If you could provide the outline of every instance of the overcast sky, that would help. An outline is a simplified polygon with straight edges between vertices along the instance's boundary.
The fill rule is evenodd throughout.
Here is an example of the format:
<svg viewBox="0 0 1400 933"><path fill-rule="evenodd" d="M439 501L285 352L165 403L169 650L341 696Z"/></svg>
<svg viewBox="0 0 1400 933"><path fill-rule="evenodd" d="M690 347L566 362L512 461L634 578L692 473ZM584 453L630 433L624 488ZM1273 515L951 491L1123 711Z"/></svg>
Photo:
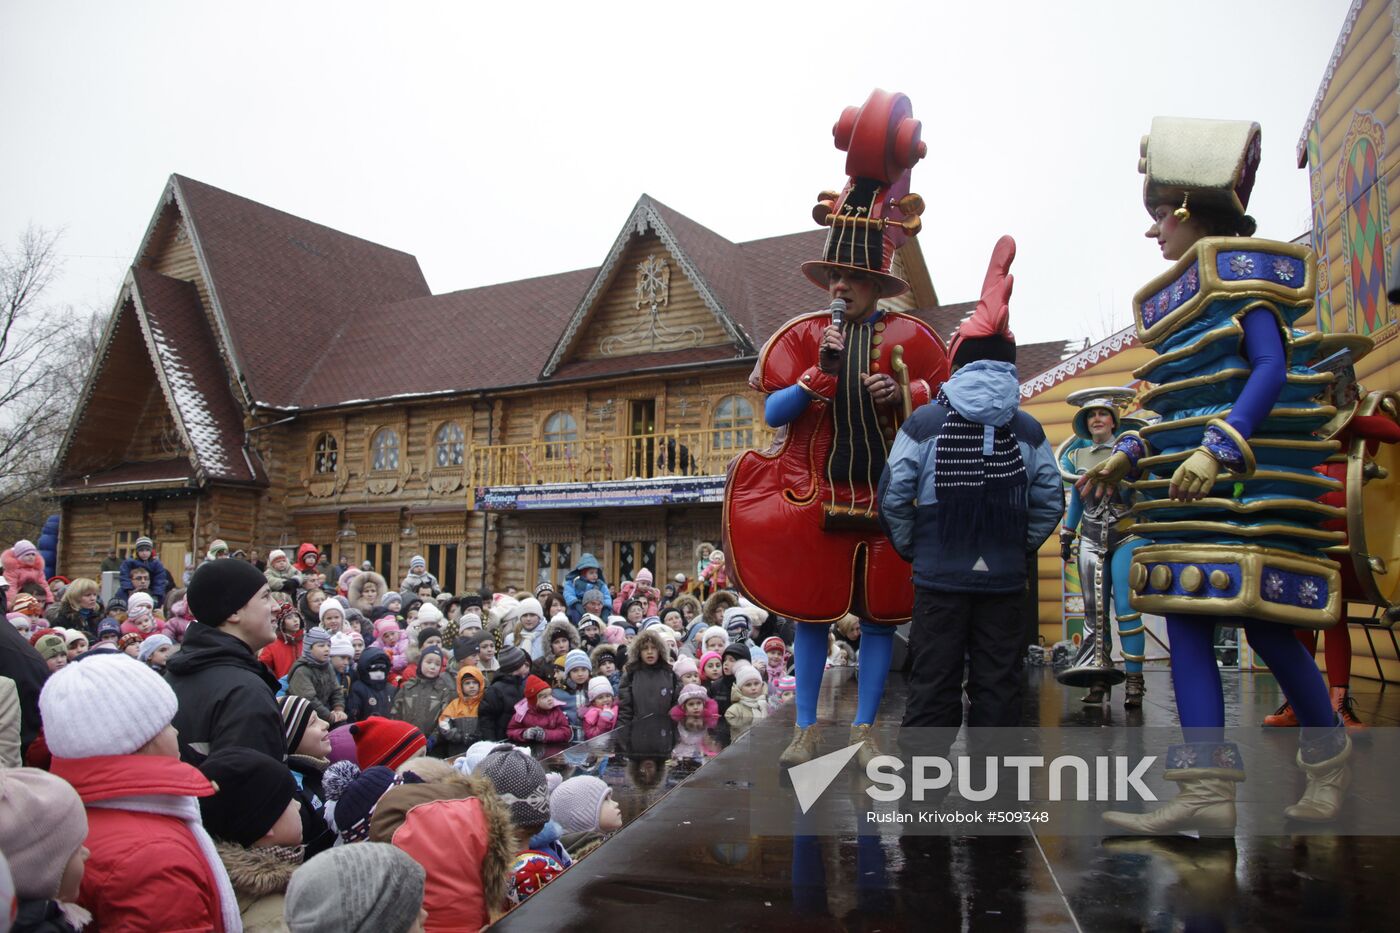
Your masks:
<svg viewBox="0 0 1400 933"><path fill-rule="evenodd" d="M844 181L844 155L832 147L830 127L845 105L861 103L874 86L908 93L930 149L912 184L928 203L921 244L942 302L975 299L992 245L1005 232L1019 241L1012 326L1023 341L1098 336L1128 321L1131 294L1163 267L1140 201L1138 141L1157 114L1257 120L1263 127L1263 162L1251 205L1262 235L1289 239L1308 229L1307 173L1295 167L1294 148L1349 5L1345 0L912 3L497 3L79 2L4 0L0 4L0 236L9 245L28 222L64 230L65 269L50 298L82 307L110 307L169 174L179 173L417 256L434 293L598 265L643 191L734 241L808 230L815 194Z"/></svg>

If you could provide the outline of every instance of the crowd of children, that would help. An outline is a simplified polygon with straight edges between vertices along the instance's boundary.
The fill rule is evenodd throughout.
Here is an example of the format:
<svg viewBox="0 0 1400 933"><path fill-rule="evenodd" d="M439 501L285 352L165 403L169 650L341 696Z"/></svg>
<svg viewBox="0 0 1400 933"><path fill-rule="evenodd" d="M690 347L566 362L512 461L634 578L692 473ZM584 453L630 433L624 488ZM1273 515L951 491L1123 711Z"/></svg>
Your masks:
<svg viewBox="0 0 1400 933"><path fill-rule="evenodd" d="M0 876L8 863L19 911L14 930L135 929L476 930L529 896L621 825L620 809L599 777L545 775L538 747L587 742L619 730L616 750L631 756L702 760L719 752L716 729L739 733L791 697L790 628L723 587L722 563L704 557L705 602L678 580L659 590L646 569L613 591L589 554L560 591L543 583L532 593L443 593L418 557L396 592L370 570L329 573L314 545L270 552L266 568L254 568L219 547L178 587L143 537L120 569L120 588L104 603L97 580L44 578L42 557L25 541L4 552L3 606L9 623L0 634Z"/></svg>

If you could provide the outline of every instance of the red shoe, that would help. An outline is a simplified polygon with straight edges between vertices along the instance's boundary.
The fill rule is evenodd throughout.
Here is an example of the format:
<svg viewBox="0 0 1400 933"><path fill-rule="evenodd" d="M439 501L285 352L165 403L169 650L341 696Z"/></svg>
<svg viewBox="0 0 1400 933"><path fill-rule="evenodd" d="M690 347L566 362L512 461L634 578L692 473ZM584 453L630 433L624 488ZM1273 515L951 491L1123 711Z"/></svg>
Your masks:
<svg viewBox="0 0 1400 933"><path fill-rule="evenodd" d="M1349 733L1361 731L1370 727L1359 720L1354 711L1354 699L1349 693L1347 687L1331 687L1331 696L1333 708L1341 718Z"/></svg>
<svg viewBox="0 0 1400 933"><path fill-rule="evenodd" d="M1263 721L1263 726L1278 727L1298 727L1299 723L1289 703L1285 702L1272 714L1266 716Z"/></svg>

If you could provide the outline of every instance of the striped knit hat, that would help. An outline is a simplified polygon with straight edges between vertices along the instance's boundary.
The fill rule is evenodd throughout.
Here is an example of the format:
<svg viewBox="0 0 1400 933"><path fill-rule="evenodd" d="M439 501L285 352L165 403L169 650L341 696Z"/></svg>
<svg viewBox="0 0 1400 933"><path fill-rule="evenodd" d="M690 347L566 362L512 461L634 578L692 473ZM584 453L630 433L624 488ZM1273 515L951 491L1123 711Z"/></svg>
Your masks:
<svg viewBox="0 0 1400 933"><path fill-rule="evenodd" d="M277 700L281 713L286 745L289 753L294 754L302 739L314 711L309 700L303 697L291 694L286 694Z"/></svg>

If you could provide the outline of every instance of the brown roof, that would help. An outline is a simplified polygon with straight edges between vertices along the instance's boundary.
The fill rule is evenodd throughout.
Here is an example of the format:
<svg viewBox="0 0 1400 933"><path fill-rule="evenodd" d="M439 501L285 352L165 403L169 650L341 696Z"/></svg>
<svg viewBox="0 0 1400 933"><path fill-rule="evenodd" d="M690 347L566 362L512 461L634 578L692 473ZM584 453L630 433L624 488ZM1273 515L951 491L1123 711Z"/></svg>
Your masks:
<svg viewBox="0 0 1400 933"><path fill-rule="evenodd" d="M1018 377L1023 384L1059 364L1064 358L1078 348L1079 344L1073 341L1059 340L1033 344L1019 345L1017 349L1017 369Z"/></svg>
<svg viewBox="0 0 1400 933"><path fill-rule="evenodd" d="M171 180L206 268L214 301L231 345L230 352L256 403L287 408L298 405L299 388L306 377L308 349L322 344L359 309L431 294L415 257L338 231L176 174Z"/></svg>
<svg viewBox="0 0 1400 933"><path fill-rule="evenodd" d="M71 474L60 476L54 484L56 489L99 492L112 492L112 487L178 483L187 482L193 485L193 470L188 459L182 457L158 461L128 463L110 469L83 475Z"/></svg>
<svg viewBox="0 0 1400 933"><path fill-rule="evenodd" d="M165 276L147 269L133 268L133 290L168 401L191 446L197 463L209 479L249 482L260 482L263 478L242 450L242 413L232 393L208 320L203 312L198 291L192 283Z"/></svg>
<svg viewBox="0 0 1400 933"><path fill-rule="evenodd" d="M593 277L595 270L580 270L359 309L343 326L308 373L297 401L303 408L322 407L351 401L481 389L535 382L546 354ZM412 335L431 335L418 351L408 351Z"/></svg>
<svg viewBox="0 0 1400 933"><path fill-rule="evenodd" d="M256 401L266 405L303 408L535 384L571 320L587 310L580 307L601 269L585 269L431 296L414 257L356 238L180 176L175 176L236 354ZM781 324L795 314L825 307L825 295L801 274L800 263L819 255L826 232L817 229L736 244L644 194L633 211L659 223L705 291L738 330L736 346L676 351L647 357L647 369L752 356ZM561 363L550 379L599 378L639 371L639 357ZM975 304L963 303L915 312L946 339ZM432 334L432 348L416 355L397 352L411 334ZM1023 375L1052 354L1035 346L1023 348ZM375 364L387 348L395 350L383 366ZM629 220L618 240L628 238L635 227ZM1058 362L1062 346L1056 344L1051 365Z"/></svg>

